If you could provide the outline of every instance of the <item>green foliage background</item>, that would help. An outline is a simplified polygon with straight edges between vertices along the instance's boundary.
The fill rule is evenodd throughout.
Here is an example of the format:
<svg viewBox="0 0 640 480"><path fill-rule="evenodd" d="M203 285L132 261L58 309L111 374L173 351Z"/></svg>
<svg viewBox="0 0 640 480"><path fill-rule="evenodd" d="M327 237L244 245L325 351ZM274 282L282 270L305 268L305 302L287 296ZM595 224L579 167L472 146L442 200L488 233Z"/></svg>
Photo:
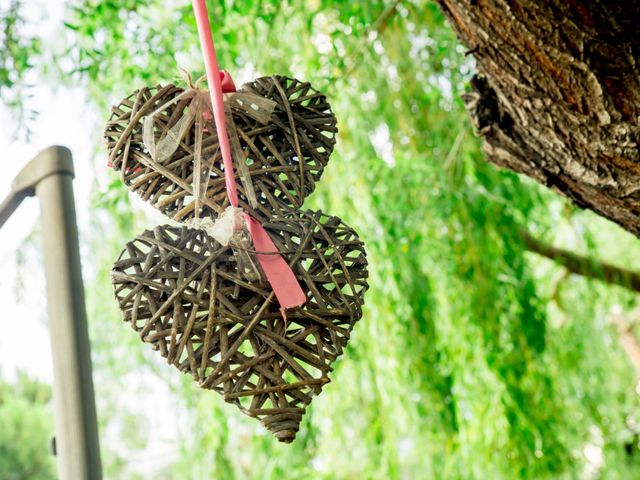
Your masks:
<svg viewBox="0 0 640 480"><path fill-rule="evenodd" d="M638 478L640 474L637 423L640 419L636 374L620 344L614 318L637 318L637 297L625 289L569 275L561 268L526 251L519 236L521 229L568 249L640 270L638 240L590 213L579 211L539 185L486 163L459 98L475 68L434 3L425 1L228 0L209 2L221 64L240 82L261 74L280 73L306 79L329 96L339 121L339 141L322 181L306 205L344 218L366 242L371 272L365 314L323 394L314 400L294 445L280 445L250 419L159 361L122 322L110 291L109 268L125 242L158 220L145 209L131 206L129 195L114 174L97 173L89 252L96 276L87 282L104 462L108 478L227 479L509 479ZM73 59L72 68L60 67L56 74L70 84L83 84L106 119L109 106L142 85L178 80L179 67L203 73L190 2L150 0L71 1L66 30L68 50L57 52L58 58ZM155 417L153 396L135 384L138 377L169 386L175 417ZM170 426L174 454L159 459L147 452L149 427L160 422ZM106 154L97 146L96 167L103 168ZM377 143L380 139L392 149L385 153Z"/></svg>
<svg viewBox="0 0 640 480"><path fill-rule="evenodd" d="M23 372L19 372L14 382L0 381L0 477L4 480L52 480L56 478L54 474L54 461L50 453L51 432L53 428L50 411L51 395L51 390L49 386L29 377Z"/></svg>

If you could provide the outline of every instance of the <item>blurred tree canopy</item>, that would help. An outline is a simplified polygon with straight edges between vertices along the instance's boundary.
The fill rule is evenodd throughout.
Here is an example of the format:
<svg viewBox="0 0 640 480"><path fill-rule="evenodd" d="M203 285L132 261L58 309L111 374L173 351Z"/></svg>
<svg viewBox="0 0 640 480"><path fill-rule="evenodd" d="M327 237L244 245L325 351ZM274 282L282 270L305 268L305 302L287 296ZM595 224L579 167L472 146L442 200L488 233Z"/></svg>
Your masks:
<svg viewBox="0 0 640 480"><path fill-rule="evenodd" d="M109 269L126 241L159 221L145 209L131 206L127 191L114 173L104 174L105 153L97 148L92 233L84 239L95 276L87 284L104 462L108 478L339 479L481 479L636 478L640 473L637 425L640 419L636 372L620 342L619 324L631 331L639 315L636 295L625 288L567 273L563 267L527 250L521 231L599 262L603 260L633 269L640 269L637 239L588 212L582 212L530 181L485 163L460 98L475 67L434 3L426 1L226 0L208 2L221 65L233 74L237 84L259 75L277 73L303 78L328 95L340 124L339 141L322 181L306 205L338 215L357 230L367 245L371 275L364 315L343 358L337 364L330 383L311 406L294 445L281 445L213 392L199 390L192 380L165 366L122 322L111 292ZM190 2L150 0L71 1L66 24L67 50L57 52L59 78L85 87L106 120L109 106L143 85L179 80L179 66L201 75L203 69ZM157 417L157 396L147 388L150 383L169 386L174 415ZM149 432L160 423L170 432L163 442L172 453L159 455Z"/></svg>
<svg viewBox="0 0 640 480"><path fill-rule="evenodd" d="M23 372L18 372L17 377L13 383L0 379L0 478L7 480L40 480L55 479L55 464L49 448L50 442L53 435L53 424L50 412L51 390L49 386L37 380L31 378Z"/></svg>

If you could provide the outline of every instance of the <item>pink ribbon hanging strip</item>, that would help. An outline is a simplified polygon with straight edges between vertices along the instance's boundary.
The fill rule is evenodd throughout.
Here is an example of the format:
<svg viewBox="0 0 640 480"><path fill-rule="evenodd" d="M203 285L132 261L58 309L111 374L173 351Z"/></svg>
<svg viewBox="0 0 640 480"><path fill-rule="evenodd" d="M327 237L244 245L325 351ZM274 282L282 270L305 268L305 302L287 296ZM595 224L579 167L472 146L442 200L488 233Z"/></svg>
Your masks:
<svg viewBox="0 0 640 480"><path fill-rule="evenodd" d="M207 79L213 110L213 114L224 165L227 195L232 206L238 207L238 198L231 152L226 126L223 98L223 87L228 91L235 91L235 87L231 78L227 72L220 72L215 51L205 0L192 0L205 66ZM283 312L287 309L297 307L305 303L306 297L299 283L290 267L279 253L277 248L262 225L245 213L244 217L256 251L266 253L257 255L258 260L270 284Z"/></svg>

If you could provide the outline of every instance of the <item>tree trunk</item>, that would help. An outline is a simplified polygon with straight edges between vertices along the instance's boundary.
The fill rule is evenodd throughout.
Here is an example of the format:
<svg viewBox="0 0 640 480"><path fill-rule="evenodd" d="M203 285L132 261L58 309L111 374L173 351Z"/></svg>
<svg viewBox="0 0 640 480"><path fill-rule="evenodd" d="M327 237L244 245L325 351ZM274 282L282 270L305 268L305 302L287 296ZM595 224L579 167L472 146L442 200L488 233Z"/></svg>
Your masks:
<svg viewBox="0 0 640 480"><path fill-rule="evenodd" d="M593 210L640 237L640 66L637 62L640 45L640 2L629 1L583 0L437 0L459 35L476 58L479 75L472 80L473 93L465 95L465 101L477 129L484 138L483 147L489 161L527 175L572 199L578 206Z"/></svg>

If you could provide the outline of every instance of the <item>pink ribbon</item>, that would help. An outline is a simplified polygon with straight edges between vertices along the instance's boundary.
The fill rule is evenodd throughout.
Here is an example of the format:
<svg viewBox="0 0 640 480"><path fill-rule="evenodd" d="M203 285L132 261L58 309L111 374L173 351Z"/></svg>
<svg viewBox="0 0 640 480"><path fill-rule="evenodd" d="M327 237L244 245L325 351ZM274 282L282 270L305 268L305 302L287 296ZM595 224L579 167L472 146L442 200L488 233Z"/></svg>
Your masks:
<svg viewBox="0 0 640 480"><path fill-rule="evenodd" d="M232 206L238 207L238 198L231 152L226 126L222 92L232 92L236 90L230 75L226 71L220 72L213 42L205 0L192 0L205 66L206 74L213 110L213 115L223 159L227 195ZM291 268L279 253L277 248L262 225L244 212L244 218L246 223L256 251L264 254L257 253L257 258L270 284L283 312L287 309L300 306L306 302L306 297Z"/></svg>

